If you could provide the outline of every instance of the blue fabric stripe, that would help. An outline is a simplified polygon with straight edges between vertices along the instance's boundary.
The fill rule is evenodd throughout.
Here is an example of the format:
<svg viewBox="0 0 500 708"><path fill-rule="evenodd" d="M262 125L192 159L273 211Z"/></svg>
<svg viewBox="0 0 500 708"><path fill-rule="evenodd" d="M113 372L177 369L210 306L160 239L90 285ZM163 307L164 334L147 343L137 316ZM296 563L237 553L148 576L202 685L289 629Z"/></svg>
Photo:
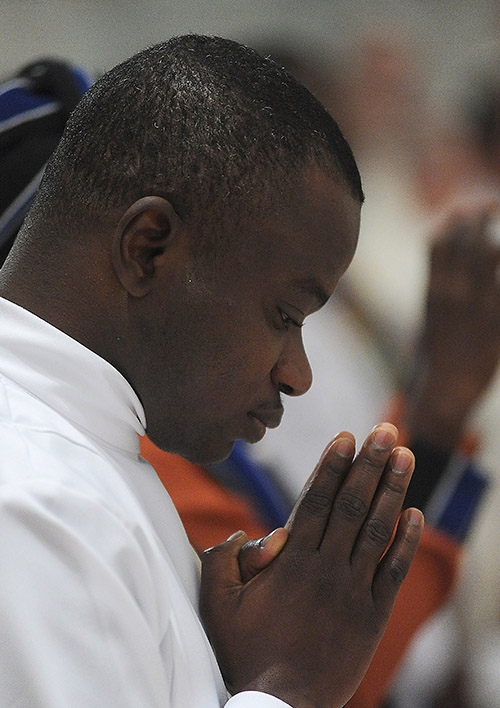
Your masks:
<svg viewBox="0 0 500 708"><path fill-rule="evenodd" d="M265 520L269 523L272 528L285 525L290 513L290 507L288 502L273 483L271 474L248 456L246 443L237 441L228 460L235 472L239 474L243 488L247 487L249 492L257 501L258 509Z"/></svg>
<svg viewBox="0 0 500 708"><path fill-rule="evenodd" d="M13 118L20 119L15 122L23 122L29 119L30 113L44 106L54 105L57 108L60 104L49 97L42 96L31 92L22 86L15 85L1 94L0 109L0 130L2 130L2 122L9 121Z"/></svg>

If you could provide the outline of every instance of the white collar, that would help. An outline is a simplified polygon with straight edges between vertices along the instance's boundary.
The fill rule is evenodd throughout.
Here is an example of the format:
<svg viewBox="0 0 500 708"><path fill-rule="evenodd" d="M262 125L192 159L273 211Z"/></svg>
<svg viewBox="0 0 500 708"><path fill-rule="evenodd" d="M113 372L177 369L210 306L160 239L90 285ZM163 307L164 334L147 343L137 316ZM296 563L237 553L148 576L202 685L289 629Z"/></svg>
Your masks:
<svg viewBox="0 0 500 708"><path fill-rule="evenodd" d="M0 298L0 373L12 380L78 426L107 444L133 454L139 454L139 436L145 434L145 417L143 408L137 396L127 381L112 365L78 342L38 317L7 300Z"/></svg>

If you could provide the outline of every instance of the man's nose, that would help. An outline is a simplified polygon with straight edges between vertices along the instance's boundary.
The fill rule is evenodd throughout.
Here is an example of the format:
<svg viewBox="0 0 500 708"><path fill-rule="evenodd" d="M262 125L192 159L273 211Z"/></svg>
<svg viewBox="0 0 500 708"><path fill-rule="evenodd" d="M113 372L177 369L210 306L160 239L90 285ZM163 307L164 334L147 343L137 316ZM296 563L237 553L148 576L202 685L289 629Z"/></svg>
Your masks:
<svg viewBox="0 0 500 708"><path fill-rule="evenodd" d="M292 396L298 396L302 395L308 391L312 384L312 371L304 347L301 332L296 332L297 336L290 340L284 348L272 371L272 380L282 393Z"/></svg>

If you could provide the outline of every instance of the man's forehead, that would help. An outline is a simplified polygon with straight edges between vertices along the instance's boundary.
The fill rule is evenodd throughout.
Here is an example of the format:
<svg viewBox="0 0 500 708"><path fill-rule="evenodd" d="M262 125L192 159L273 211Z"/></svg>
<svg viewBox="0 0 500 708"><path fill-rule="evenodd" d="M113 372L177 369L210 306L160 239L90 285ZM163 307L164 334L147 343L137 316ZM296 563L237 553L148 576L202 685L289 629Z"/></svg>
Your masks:
<svg viewBox="0 0 500 708"><path fill-rule="evenodd" d="M353 255L359 230L360 204L352 195L346 184L317 168L304 171L298 184L282 199L270 200L263 199L259 204L252 201L252 207L236 225L232 224L227 227L233 244L238 246L229 250L228 256L238 270L252 264L261 272L262 277L268 276L270 269L274 270L273 278L294 288L297 293L305 295L312 300L312 305L320 307L328 300L341 272L345 270Z"/></svg>

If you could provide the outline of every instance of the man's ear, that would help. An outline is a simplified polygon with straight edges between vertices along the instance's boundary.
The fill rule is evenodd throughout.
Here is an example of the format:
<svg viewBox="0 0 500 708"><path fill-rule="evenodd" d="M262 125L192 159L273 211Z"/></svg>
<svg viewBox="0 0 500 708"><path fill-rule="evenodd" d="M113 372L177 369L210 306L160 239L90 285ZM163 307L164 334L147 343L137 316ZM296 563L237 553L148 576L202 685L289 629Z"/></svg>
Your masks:
<svg viewBox="0 0 500 708"><path fill-rule="evenodd" d="M166 253L177 240L183 226L182 221L169 201L159 196L146 196L133 203L122 216L113 235L112 260L116 274L123 286L132 296L141 297L147 294L154 284L158 269L164 262Z"/></svg>

